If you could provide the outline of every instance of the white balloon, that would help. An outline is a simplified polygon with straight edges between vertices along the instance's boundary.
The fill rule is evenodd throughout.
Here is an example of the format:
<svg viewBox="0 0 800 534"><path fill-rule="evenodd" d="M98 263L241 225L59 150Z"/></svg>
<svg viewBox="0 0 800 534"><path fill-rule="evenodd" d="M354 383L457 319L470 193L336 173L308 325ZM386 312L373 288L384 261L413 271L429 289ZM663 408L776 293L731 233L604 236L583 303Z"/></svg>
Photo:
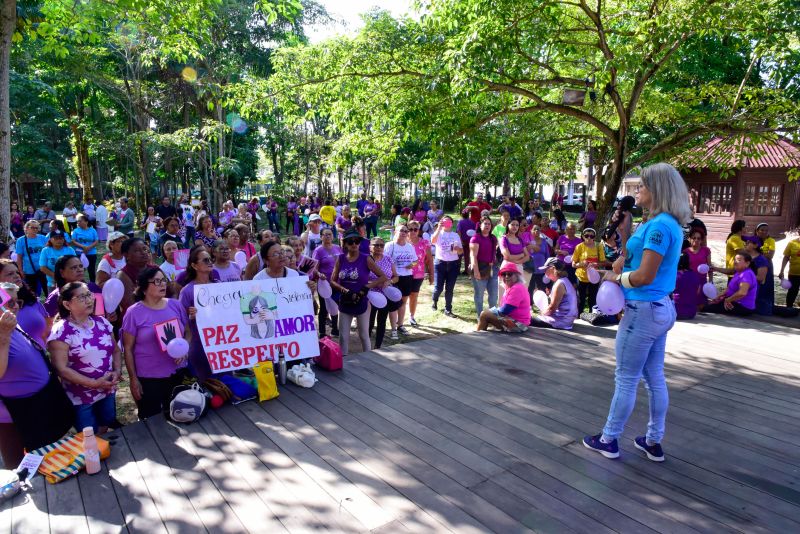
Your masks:
<svg viewBox="0 0 800 534"><path fill-rule="evenodd" d="M84 269L88 268L89 266L89 261L85 253L82 253L80 257L80 261Z"/></svg>
<svg viewBox="0 0 800 534"><path fill-rule="evenodd" d="M123 283L118 278L111 278L106 281L102 288L103 302L106 313L113 313L117 308L123 297L125 290Z"/></svg>
<svg viewBox="0 0 800 534"><path fill-rule="evenodd" d="M473 229L469 229L471 230L467 230L466 234L468 235L466 236L473 237L476 233L477 232Z"/></svg>
<svg viewBox="0 0 800 534"><path fill-rule="evenodd" d="M266 212L270 211L269 210L269 208L267 204L263 204L262 206L262 210Z"/></svg>
<svg viewBox="0 0 800 534"><path fill-rule="evenodd" d="M327 312L332 316L338 315L339 311L337 303L331 298L324 298L326 306Z"/></svg>
<svg viewBox="0 0 800 534"><path fill-rule="evenodd" d="M573 260L572 255L568 255L564 257L564 262L568 264L571 264Z"/></svg>
<svg viewBox="0 0 800 534"><path fill-rule="evenodd" d="M332 295L332 288L330 284L327 280L320 280L317 285L317 291L320 296L324 299L330 299Z"/></svg>
<svg viewBox="0 0 800 534"><path fill-rule="evenodd" d="M370 303L376 308L384 308L387 304L387 300L386 296L382 293L378 291L368 291L367 297Z"/></svg>
<svg viewBox="0 0 800 534"><path fill-rule="evenodd" d="M542 290L538 290L533 293L533 302L536 307L541 311L545 310L549 305L549 300L546 294Z"/></svg>
<svg viewBox="0 0 800 534"><path fill-rule="evenodd" d="M245 270L247 263L247 256L245 252L240 250L235 254L234 259L235 263L240 267Z"/></svg>
<svg viewBox="0 0 800 534"><path fill-rule="evenodd" d="M18 258L18 256L16 252L12 252L10 257L11 261L16 262L17 262Z"/></svg>

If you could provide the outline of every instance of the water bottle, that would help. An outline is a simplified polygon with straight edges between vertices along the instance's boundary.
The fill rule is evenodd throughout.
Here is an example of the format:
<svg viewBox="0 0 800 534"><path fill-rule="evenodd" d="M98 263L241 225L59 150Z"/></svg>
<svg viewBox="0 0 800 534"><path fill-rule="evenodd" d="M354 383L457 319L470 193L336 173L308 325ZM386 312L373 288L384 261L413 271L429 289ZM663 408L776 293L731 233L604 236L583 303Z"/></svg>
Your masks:
<svg viewBox="0 0 800 534"><path fill-rule="evenodd" d="M279 349L279 376L281 385L286 385L287 372L286 361L282 349Z"/></svg>
<svg viewBox="0 0 800 534"><path fill-rule="evenodd" d="M100 472L101 468L99 450L97 440L93 432L93 428L91 426L83 428L83 442L85 463L85 467L87 474L92 475Z"/></svg>

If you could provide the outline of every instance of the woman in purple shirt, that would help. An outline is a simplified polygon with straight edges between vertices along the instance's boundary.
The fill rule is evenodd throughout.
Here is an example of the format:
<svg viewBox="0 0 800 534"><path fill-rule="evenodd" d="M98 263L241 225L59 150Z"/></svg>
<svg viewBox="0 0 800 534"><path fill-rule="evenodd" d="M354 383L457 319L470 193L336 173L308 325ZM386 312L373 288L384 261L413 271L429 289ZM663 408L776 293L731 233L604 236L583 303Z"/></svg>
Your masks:
<svg viewBox="0 0 800 534"><path fill-rule="evenodd" d="M173 388L181 384L187 376L187 356L174 360L166 350L166 345L173 339L180 336L191 342L191 332L188 326L188 314L180 302L166 297L168 279L158 267L147 267L139 274L134 292L135 303L126 310L122 325L125 361L129 376L131 393L137 405L139 418L143 419L160 413L168 405Z"/></svg>
<svg viewBox="0 0 800 534"><path fill-rule="evenodd" d="M469 247L471 258L474 298L476 311L478 318L483 310L483 294L487 291L489 307L493 308L497 306L498 290L498 267L496 260L497 238L492 234L493 222L488 216L482 216L480 223L480 232L471 237Z"/></svg>
<svg viewBox="0 0 800 534"><path fill-rule="evenodd" d="M55 373L51 373L46 355L39 340L35 340L19 326L16 316L22 301L18 299L18 287L12 283L2 282L0 286L11 298L0 312L0 399L5 407L0 418L0 449L5 465L12 468L18 464L24 454L23 448L33 450L58 440L74 425L74 411Z"/></svg>
<svg viewBox="0 0 800 534"><path fill-rule="evenodd" d="M554 253L563 262L566 256L571 256L578 244L582 243L581 237L576 236L576 226L572 223L568 223L565 228L565 234L559 236L555 246ZM570 281L576 284L577 280L575 273L575 269L571 266L571 262L567 262L567 267L568 277Z"/></svg>
<svg viewBox="0 0 800 534"><path fill-rule="evenodd" d="M740 316L749 316L755 311L755 303L757 291L757 281L755 273L749 268L753 258L747 253L742 251L735 253L733 267L733 276L729 282L726 292L710 302L702 311L713 313L722 313ZM727 272L727 269L712 267L715 272Z"/></svg>
<svg viewBox="0 0 800 534"><path fill-rule="evenodd" d="M21 307L16 315L19 326L42 346L49 335L49 331L47 319L47 311L27 285L21 275L17 264L8 259L0 259L0 282L5 282L13 284L19 289L18 298L21 302Z"/></svg>
<svg viewBox="0 0 800 534"><path fill-rule="evenodd" d="M349 351L349 343L350 329L353 318L357 318L357 327L363 351L371 351L371 346L368 329L369 317L368 301L366 297L368 290L374 287L383 286L387 280L386 276L371 257L359 251L359 246L363 238L356 230L351 230L344 235L344 241L346 253L341 254L336 261L330 282L333 289L337 291L336 295L339 307L339 320L340 344L343 355L347 355ZM378 277L374 280L369 280L369 272L373 272Z"/></svg>
<svg viewBox="0 0 800 534"><path fill-rule="evenodd" d="M79 257L75 256L62 256L56 262L54 269L54 274L55 288L48 296L44 303L44 307L50 319L49 323L52 324L52 318L56 317L59 313L59 307L58 303L60 290L65 284L83 281L85 271ZM102 289L94 283L88 282L89 290L94 294L98 295L97 299L102 299ZM113 322L116 318L115 316L109 319Z"/></svg>
<svg viewBox="0 0 800 534"><path fill-rule="evenodd" d="M324 229L320 231L321 245L315 248L311 258L317 262L317 272L320 280L330 280L338 257L342 254L342 249L337 245L333 244L333 232L329 229ZM327 328L326 324L328 316L328 312L325 299L320 297L319 300L319 312L318 316L319 326L319 338L325 337ZM338 323L338 315L330 315L331 323L331 335L336 337L339 336Z"/></svg>
<svg viewBox="0 0 800 534"><path fill-rule="evenodd" d="M196 312L194 296L196 286L219 282L213 276L213 261L208 251L200 246L192 249L188 259L186 271L186 284L180 292L179 301L186 311L189 322L189 328L191 332L189 355L189 370L201 383L211 377L211 369L201 342L196 322Z"/></svg>
<svg viewBox="0 0 800 534"><path fill-rule="evenodd" d="M48 348L53 365L62 379L62 385L75 410L75 428L80 429L92 426L95 433L104 433L116 422L115 395L121 372L121 357L119 347L114 338L112 324L103 317L94 315L95 297L85 283L71 282L61 287L58 303L60 320L55 324L48 341Z"/></svg>
<svg viewBox="0 0 800 534"><path fill-rule="evenodd" d="M366 225L366 230L367 234L365 238L369 239L370 235L377 236L378 232L377 223L378 225L377 205L374 197L370 197L369 202L364 207L364 221Z"/></svg>

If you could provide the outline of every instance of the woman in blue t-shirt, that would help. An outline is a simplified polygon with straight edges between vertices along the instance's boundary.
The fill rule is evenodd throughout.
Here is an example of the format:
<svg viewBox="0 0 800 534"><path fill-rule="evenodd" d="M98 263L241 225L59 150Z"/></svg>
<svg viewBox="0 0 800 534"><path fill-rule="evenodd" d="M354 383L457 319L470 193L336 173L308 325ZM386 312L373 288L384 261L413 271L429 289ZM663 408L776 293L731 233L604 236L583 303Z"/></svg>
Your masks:
<svg viewBox="0 0 800 534"><path fill-rule="evenodd" d="M676 312L670 293L674 290L683 237L681 226L691 219L688 190L680 174L670 164L660 163L642 170L642 182L637 191L637 205L648 210L651 218L640 225L628 240L625 252L613 263L614 279L622 285L625 298L624 315L617 331L616 352L615 391L605 426L600 434L584 437L583 442L586 447L601 453L608 458L617 458L619 454L618 440L635 405L638 382L644 377L649 391L650 417L646 435L635 438L634 445L645 453L650 460L659 462L665 459L660 443L663 436L668 402L668 395L664 373L664 356L667 332L671 329L676 319Z"/></svg>
<svg viewBox="0 0 800 534"><path fill-rule="evenodd" d="M47 280L45 274L40 270L39 263L40 252L47 246L48 239L40 233L40 223L32 219L26 222L24 226L24 236L16 240L15 248L19 271L24 275L26 283L31 290L38 296L47 291Z"/></svg>
<svg viewBox="0 0 800 534"><path fill-rule="evenodd" d="M89 226L88 219L85 215L81 214L77 216L77 227L72 232L72 247L79 253L85 254L88 261L87 271L91 282L95 282L98 237L97 231Z"/></svg>

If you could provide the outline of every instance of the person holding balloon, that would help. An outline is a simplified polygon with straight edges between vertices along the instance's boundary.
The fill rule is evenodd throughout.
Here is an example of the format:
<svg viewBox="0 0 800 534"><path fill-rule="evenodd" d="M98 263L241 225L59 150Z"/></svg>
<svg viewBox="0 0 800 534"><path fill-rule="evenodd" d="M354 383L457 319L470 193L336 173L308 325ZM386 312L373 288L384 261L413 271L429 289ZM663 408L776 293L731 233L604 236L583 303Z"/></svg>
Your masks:
<svg viewBox="0 0 800 534"><path fill-rule="evenodd" d="M572 255L576 247L582 243L584 240L576 235L576 226L572 223L567 223L565 229L565 233L557 238L554 248L553 254L566 263L569 280L574 283L577 283L577 280L574 267L572 265Z"/></svg>
<svg viewBox="0 0 800 534"><path fill-rule="evenodd" d="M159 267L143 268L137 278L134 293L135 303L128 308L123 318L122 326L125 362L130 381L130 389L137 406L139 419L144 419L162 412L169 403L172 390L188 377L187 362L191 336L187 311L181 303L167 297L168 280Z"/></svg>
<svg viewBox="0 0 800 534"><path fill-rule="evenodd" d="M501 298L501 303L499 307L495 307L482 311L479 317L477 331L486 331L490 325L505 332L514 333L521 333L527 330L531 320L531 309L530 296L523 278L521 267L513 262L505 261L498 272L505 286L505 290Z"/></svg>
<svg viewBox="0 0 800 534"><path fill-rule="evenodd" d="M399 279L395 263L390 256L384 254L385 243L381 237L374 237L371 241L371 256L384 275L387 280L382 286L376 286L371 288L367 296L370 302L369 335L375 328L375 341L374 348L380 348L384 339L387 317L391 325L390 339L398 341L397 320L397 311L401 306L403 300L393 301L386 298L383 291L387 288L397 283ZM370 281L375 280L379 277L372 271L369 275Z"/></svg>
<svg viewBox="0 0 800 534"><path fill-rule="evenodd" d="M689 246L682 251L687 255L689 261L689 265L688 269L700 273L700 266L705 264L707 267L702 269L707 273L701 273L707 275L708 281L713 283L713 275L708 268L711 266L711 252L710 248L704 245L706 236L703 230L699 227L690 227L689 242Z"/></svg>
<svg viewBox="0 0 800 534"><path fill-rule="evenodd" d="M321 239L321 244L314 251L312 257L317 263L317 272L321 281L327 281L331 279L337 258L342 252L341 248L333 243L333 231L330 229L322 229L320 233ZM330 314L331 326L331 335L335 337L339 336L338 323L338 314L333 313L329 313L326 300L320 287L320 291L318 318L319 323L318 332L320 338L325 337L327 328L327 319Z"/></svg>
<svg viewBox="0 0 800 534"><path fill-rule="evenodd" d="M396 313L397 330L399 334L408 335L408 331L404 326L406 308L413 286L413 266L418 260L417 253L414 246L409 242L410 228L408 224L402 224L396 230L393 241L389 242L385 247L384 254L390 257L394 266L398 279L395 283L395 287L401 294L400 304Z"/></svg>
<svg viewBox="0 0 800 534"><path fill-rule="evenodd" d="M212 373L203 348L196 321L196 312L194 295L196 286L204 285L219 282L213 276L214 269L212 258L208 251L202 246L192 247L187 263L185 285L181 290L178 300L185 310L189 321L189 329L191 333L188 356L190 372L201 382L211 377Z"/></svg>
<svg viewBox="0 0 800 534"><path fill-rule="evenodd" d="M347 355L349 351L350 328L352 324L352 320L356 317L358 333L364 351L372 350L369 335L369 310L367 294L372 287L382 287L388 279L370 255L361 253L359 247L363 238L357 229L352 229L344 235L345 252L337 258L330 281L332 288L337 291L337 295L339 315L339 342L343 355ZM370 271L378 277L372 280L368 279Z"/></svg>
<svg viewBox="0 0 800 534"><path fill-rule="evenodd" d="M731 275L726 292L714 299L702 310L710 313L722 313L740 316L747 316L754 313L758 282L755 274L751 268L752 258L747 252L741 250L734 255L733 269L712 267L713 271L723 272Z"/></svg>
<svg viewBox="0 0 800 534"><path fill-rule="evenodd" d="M592 228L586 228L582 233L583 242L577 245L572 254L572 265L575 270L575 274L578 280L578 293L579 297L578 308L579 313L583 312L588 299L589 311L595 306L597 293L599 288L600 276L596 268L608 266L603 249L596 244L596 231Z"/></svg>
<svg viewBox="0 0 800 534"><path fill-rule="evenodd" d="M438 299L444 289L445 295L445 309L444 314L453 318L452 307L453 294L459 272L460 262L459 258L463 253L460 237L453 230L453 221L450 216L444 215L437 227L430 241L436 247L435 258L435 289L433 293L432 309L436 310L438 306Z"/></svg>
<svg viewBox="0 0 800 534"><path fill-rule="evenodd" d="M569 280L566 263L555 257L550 257L539 269L553 284L548 302L546 295L541 291L537 291L534 295L534 302L540 311L539 315L531 317L529 326L567 330L571 330L574 323L579 314L578 309L578 299L576 289ZM536 294L544 296L546 300L542 300Z"/></svg>
<svg viewBox="0 0 800 534"><path fill-rule="evenodd" d="M434 281L434 273L433 256L431 252L431 243L421 233L421 229L422 223L413 219L408 225L409 235L408 239L409 243L413 248L417 259L411 265L411 273L412 278L408 298L409 324L416 327L418 324L415 317L417 307L418 297L423 281L427 275L429 285L432 285Z"/></svg>
<svg viewBox="0 0 800 534"><path fill-rule="evenodd" d="M75 427L79 429L91 426L96 433L105 433L116 421L115 395L121 374L121 356L119 347L115 340L111 323L103 317L95 314L95 295L86 284L79 282L70 282L61 286L58 301L59 320L54 325L47 345L53 366L61 378L63 387L75 410Z"/></svg>
<svg viewBox="0 0 800 534"><path fill-rule="evenodd" d="M702 291L703 283L705 276L692 268L691 264L690 257L685 251L681 254L678 264L678 268L675 287L673 294L673 300L675 307L678 320L688 320L693 319L696 315L699 307L705 302ZM707 269L709 267L704 263L699 264Z"/></svg>
<svg viewBox="0 0 800 534"><path fill-rule="evenodd" d="M108 251L101 259L97 267L96 274L96 283L102 288L107 281L115 276L125 265L126 261L121 250L122 244L127 238L124 233L113 231L108 236Z"/></svg>
<svg viewBox="0 0 800 534"><path fill-rule="evenodd" d="M648 221L640 224L628 240L624 253L613 265L613 274L609 272L598 293L598 307L603 314L617 314L624 305L625 311L616 334L615 390L605 425L601 433L584 437L583 445L609 458L619 458L618 441L635 406L638 383L644 377L649 392L650 416L646 435L635 438L634 446L645 453L648 459L659 462L665 460L661 442L664 437L668 398L664 369L666 338L676 319L676 311L670 295L674 288L683 241L682 226L691 219L688 190L682 177L674 167L664 162L643 169L641 184L637 191L637 204L650 212ZM618 283L622 285L622 296L619 290Z"/></svg>

